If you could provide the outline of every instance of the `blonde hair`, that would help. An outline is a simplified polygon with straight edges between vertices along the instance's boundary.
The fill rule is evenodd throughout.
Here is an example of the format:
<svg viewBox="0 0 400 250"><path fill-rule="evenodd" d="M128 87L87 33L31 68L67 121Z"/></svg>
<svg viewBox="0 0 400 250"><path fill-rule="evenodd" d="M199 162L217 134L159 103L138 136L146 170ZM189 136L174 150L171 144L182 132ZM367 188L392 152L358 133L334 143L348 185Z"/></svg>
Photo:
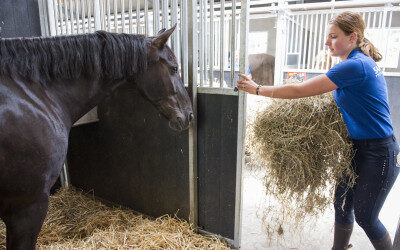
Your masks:
<svg viewBox="0 0 400 250"><path fill-rule="evenodd" d="M335 25L341 29L346 35L350 35L352 33L357 33L357 44L358 46L364 54L370 57L377 62L382 60L382 56L377 49L368 39L364 37L364 31L366 26L361 16L357 13L349 11L345 11L333 17L328 23Z"/></svg>

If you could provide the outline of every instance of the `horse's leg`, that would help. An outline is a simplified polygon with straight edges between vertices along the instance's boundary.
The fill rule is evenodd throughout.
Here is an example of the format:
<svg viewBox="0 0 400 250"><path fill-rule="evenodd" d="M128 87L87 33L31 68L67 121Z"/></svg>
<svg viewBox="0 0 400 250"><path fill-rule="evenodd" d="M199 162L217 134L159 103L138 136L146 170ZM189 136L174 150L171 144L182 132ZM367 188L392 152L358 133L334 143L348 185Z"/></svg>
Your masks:
<svg viewBox="0 0 400 250"><path fill-rule="evenodd" d="M5 221L7 233L7 250L26 250L35 249L36 241L46 216L47 211L49 202L49 196L45 196L29 205L18 210L14 211L5 218Z"/></svg>

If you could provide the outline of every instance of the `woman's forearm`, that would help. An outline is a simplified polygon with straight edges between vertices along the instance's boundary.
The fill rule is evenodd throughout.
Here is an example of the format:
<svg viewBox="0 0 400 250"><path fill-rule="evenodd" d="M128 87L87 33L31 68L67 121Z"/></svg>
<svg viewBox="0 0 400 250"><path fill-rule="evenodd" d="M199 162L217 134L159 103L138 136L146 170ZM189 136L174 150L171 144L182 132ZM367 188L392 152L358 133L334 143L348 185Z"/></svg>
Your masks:
<svg viewBox="0 0 400 250"><path fill-rule="evenodd" d="M292 99L304 97L301 93L301 89L297 86L293 84L288 84L290 85L272 86L261 86L259 91L259 95L267 97L277 98L284 99Z"/></svg>

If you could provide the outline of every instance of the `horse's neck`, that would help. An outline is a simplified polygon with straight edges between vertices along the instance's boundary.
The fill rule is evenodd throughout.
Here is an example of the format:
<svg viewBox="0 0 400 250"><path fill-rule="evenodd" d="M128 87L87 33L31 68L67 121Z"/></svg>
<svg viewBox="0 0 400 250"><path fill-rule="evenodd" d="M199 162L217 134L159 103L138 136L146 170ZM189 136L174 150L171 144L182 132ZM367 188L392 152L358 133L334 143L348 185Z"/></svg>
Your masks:
<svg viewBox="0 0 400 250"><path fill-rule="evenodd" d="M117 87L126 82L126 80L79 80L72 82L62 82L58 88L54 88L54 92L58 99L62 108L67 116L67 126L72 126L73 122L74 123L85 114L97 105L108 95L117 88Z"/></svg>

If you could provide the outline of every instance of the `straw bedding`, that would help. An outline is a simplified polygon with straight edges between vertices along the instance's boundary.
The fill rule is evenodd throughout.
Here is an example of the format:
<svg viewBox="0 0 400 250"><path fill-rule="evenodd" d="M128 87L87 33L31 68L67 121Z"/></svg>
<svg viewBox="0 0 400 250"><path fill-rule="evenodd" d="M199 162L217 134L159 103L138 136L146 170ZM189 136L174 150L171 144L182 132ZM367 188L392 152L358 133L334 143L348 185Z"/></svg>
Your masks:
<svg viewBox="0 0 400 250"><path fill-rule="evenodd" d="M355 174L350 168L351 160L354 154L351 143L347 138L347 129L332 95L328 93L320 96L290 100L265 100L269 103L249 117L247 131L247 152L251 157L250 167L265 171L265 189L272 205L265 207L264 212L266 226L268 230L279 234L283 234L282 224L289 221L293 225L300 223L311 216L314 220L332 204L333 199L334 185L343 180L353 186L355 179ZM281 212L277 212L277 202L280 206ZM272 223L275 227L271 228Z"/></svg>
<svg viewBox="0 0 400 250"><path fill-rule="evenodd" d="M40 249L230 249L216 237L206 237L195 233L193 229L187 222L168 216L164 216L153 220L145 218L128 209L114 208L109 207L73 189L62 189L56 194L51 196L49 211L38 239L37 248ZM0 249L5 249L5 225L0 221Z"/></svg>

